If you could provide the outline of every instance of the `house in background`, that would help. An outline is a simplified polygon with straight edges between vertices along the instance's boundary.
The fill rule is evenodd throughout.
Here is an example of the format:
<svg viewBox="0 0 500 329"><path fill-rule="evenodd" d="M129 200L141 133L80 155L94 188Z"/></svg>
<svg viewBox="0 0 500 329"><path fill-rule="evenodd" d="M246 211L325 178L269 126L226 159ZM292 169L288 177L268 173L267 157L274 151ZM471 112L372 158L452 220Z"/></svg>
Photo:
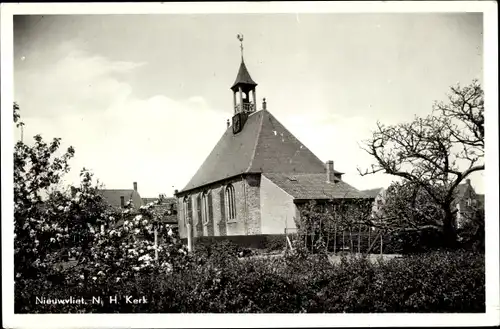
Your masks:
<svg viewBox="0 0 500 329"><path fill-rule="evenodd" d="M478 202L478 206L484 208L485 206L485 195L483 194L476 194Z"/></svg>
<svg viewBox="0 0 500 329"><path fill-rule="evenodd" d="M477 194L471 184L470 179L466 179L466 182L457 186L456 191L456 196L453 202L453 207L455 207L457 211L456 218L456 228L461 228L467 220L469 220L474 216L477 209L484 206L484 195L480 194ZM361 192L368 195L374 199L372 210L372 217L375 217L378 213L379 215L382 208L385 203L386 193L387 190L383 188L375 188L377 189L364 190Z"/></svg>
<svg viewBox="0 0 500 329"><path fill-rule="evenodd" d="M300 217L300 206L311 200L323 201L348 198L369 198L342 180L342 173L335 170L333 161L323 162L304 145L267 110L265 98L261 110L257 110L256 83L251 77L242 58L238 74L232 87L234 111L231 125L228 121L227 129L199 169L185 187L177 192L179 231L181 238L186 238L191 228L190 236L233 236L273 234L284 234L286 229L295 229L295 219Z"/></svg>
<svg viewBox="0 0 500 329"><path fill-rule="evenodd" d="M477 209L484 206L484 195L478 195L475 191L471 184L470 179L466 179L466 183L460 184L456 187L456 196L454 202L456 206L457 211L456 220L456 227L461 228L467 221L471 220L476 213Z"/></svg>
<svg viewBox="0 0 500 329"><path fill-rule="evenodd" d="M383 188L373 188L375 189L362 190L361 192L366 195L372 199L373 199L372 206L371 217L373 221L373 222L377 222L373 219L380 217L382 209L385 204L386 197L386 193L387 189Z"/></svg>
<svg viewBox="0 0 500 329"><path fill-rule="evenodd" d="M133 189L104 189L98 190L98 193L102 195L103 199L112 207L116 209L124 208L125 204L130 200L132 200L134 208L137 209L144 204L137 188L137 182L133 182Z"/></svg>
<svg viewBox="0 0 500 329"><path fill-rule="evenodd" d="M174 197L167 197L161 196L157 198L144 198L142 199L144 206L153 202L153 206L152 210L155 214L161 218L161 222L170 225L175 228L179 227L178 226L177 211L177 199Z"/></svg>
<svg viewBox="0 0 500 329"><path fill-rule="evenodd" d="M362 190L361 192L373 199L374 199L373 204L372 210L372 214L376 214L381 208L385 202L385 194L386 189L382 188L373 188L375 189Z"/></svg>

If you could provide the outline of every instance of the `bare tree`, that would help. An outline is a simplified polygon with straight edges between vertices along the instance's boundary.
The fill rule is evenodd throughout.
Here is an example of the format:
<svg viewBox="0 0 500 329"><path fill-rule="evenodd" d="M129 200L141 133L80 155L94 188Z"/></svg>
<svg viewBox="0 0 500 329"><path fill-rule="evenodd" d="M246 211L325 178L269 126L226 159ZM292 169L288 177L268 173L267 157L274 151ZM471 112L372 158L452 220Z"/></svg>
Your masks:
<svg viewBox="0 0 500 329"><path fill-rule="evenodd" d="M436 102L431 115L424 118L416 117L412 122L388 126L378 123L372 137L365 142L364 150L375 158L375 162L371 168L363 171L358 169L361 175L366 175L380 172L399 177L426 192L433 202L440 207L444 214L441 226L447 243L453 244L456 240L456 234L454 226L454 218L456 211L453 203L457 186L470 174L477 171L484 170L484 92L477 81L473 81L470 85L463 87L459 85L451 87L447 103Z"/></svg>

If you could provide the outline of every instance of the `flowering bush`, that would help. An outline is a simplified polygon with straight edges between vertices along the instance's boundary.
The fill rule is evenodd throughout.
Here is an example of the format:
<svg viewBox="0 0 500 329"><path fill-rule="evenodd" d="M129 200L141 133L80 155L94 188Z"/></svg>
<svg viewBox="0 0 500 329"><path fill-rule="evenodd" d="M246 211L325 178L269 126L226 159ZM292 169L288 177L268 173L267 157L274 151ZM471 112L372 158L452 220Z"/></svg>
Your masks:
<svg viewBox="0 0 500 329"><path fill-rule="evenodd" d="M56 207L51 201L61 199L61 195L54 195L53 199L48 202L41 199L49 194L49 187L59 183L61 176L69 169L67 161L74 155L74 150L70 147L65 154L59 157L54 156L60 145L60 139L55 139L49 144L45 143L40 135L36 135L34 146L29 146L20 141L15 145L14 152L14 236L15 274L16 278L28 278L47 273L50 269L50 264L61 258L65 246L71 243L69 227L73 227L65 215L68 205L63 203Z"/></svg>
<svg viewBox="0 0 500 329"><path fill-rule="evenodd" d="M102 282L112 279L116 282L134 278L136 274L157 273L162 272L171 273L175 267L183 266L187 257L187 248L174 233L170 225L161 223L161 219L152 212L153 203L143 206L136 210L130 200L121 213L104 214L104 223L96 227L90 227L93 238L81 263L85 265L83 274L79 274L75 278L81 285L96 282ZM155 231L157 236L155 241Z"/></svg>
<svg viewBox="0 0 500 329"><path fill-rule="evenodd" d="M56 156L60 145L60 139L56 138L49 144L45 143L40 135L36 135L34 145L28 145L21 141L17 142L14 149L14 247L16 293L20 295L30 295L30 280L50 281L87 287L104 283L108 283L111 279L114 283L133 278L136 274L157 273L171 273L174 268L182 268L186 262L187 250L170 226L162 223L160 216L152 211L153 203L136 209L130 200L123 210L114 209L105 203L97 185L93 184L93 175L84 168L80 173L81 181L80 186L71 188L71 193L58 187L62 176L70 170L68 162L74 155L74 150L71 146L62 156ZM19 106L14 104L14 121L20 126Z"/></svg>

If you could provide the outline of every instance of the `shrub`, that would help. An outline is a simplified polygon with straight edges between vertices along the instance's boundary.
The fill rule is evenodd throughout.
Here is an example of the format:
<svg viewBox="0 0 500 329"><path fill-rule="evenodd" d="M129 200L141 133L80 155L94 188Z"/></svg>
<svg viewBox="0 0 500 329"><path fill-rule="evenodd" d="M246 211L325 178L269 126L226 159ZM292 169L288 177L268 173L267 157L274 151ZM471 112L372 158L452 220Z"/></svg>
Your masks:
<svg viewBox="0 0 500 329"><path fill-rule="evenodd" d="M444 239L443 232L435 228L430 227L417 230L404 230L396 231L389 235L387 244L384 248L386 253L409 254L421 253L439 250L445 247L443 243Z"/></svg>
<svg viewBox="0 0 500 329"><path fill-rule="evenodd" d="M464 249L484 253L485 241L485 228L484 207L478 207L474 212L470 219L470 220L465 221L464 225L458 231L459 238L461 247Z"/></svg>
<svg viewBox="0 0 500 329"><path fill-rule="evenodd" d="M343 258L340 263L332 264L328 262L325 255L311 255L298 259L294 256L260 259L239 260L235 257L222 258L224 252L220 250L205 257L194 253L186 259L185 266L169 273L162 271L138 274L122 282L104 281L91 286L82 286L68 282L48 282L37 279L16 288L15 312L46 313L88 312L101 313L125 312L164 313L242 313L359 312L485 312L485 298L484 255L470 252L443 252L413 255L375 262L363 257ZM33 297L67 298L71 296L100 296L107 298L115 295L121 296L132 295L138 298L145 296L148 304L111 304L107 302L100 304L72 305L35 305Z"/></svg>

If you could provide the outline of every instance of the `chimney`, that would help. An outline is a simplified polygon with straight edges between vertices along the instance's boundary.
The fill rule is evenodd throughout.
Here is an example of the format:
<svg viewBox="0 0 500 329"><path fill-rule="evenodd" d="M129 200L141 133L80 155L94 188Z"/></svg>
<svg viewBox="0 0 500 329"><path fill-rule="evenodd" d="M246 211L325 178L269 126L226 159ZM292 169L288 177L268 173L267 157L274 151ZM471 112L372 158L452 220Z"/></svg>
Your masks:
<svg viewBox="0 0 500 329"><path fill-rule="evenodd" d="M124 196L120 196L121 206L121 208L124 208L125 206L125 200Z"/></svg>
<svg viewBox="0 0 500 329"><path fill-rule="evenodd" d="M134 191L138 192L137 191L137 182L133 182L133 187Z"/></svg>
<svg viewBox="0 0 500 329"><path fill-rule="evenodd" d="M334 167L334 163L332 160L328 160L326 163L326 170L327 178L327 182L334 183L335 183Z"/></svg>
<svg viewBox="0 0 500 329"><path fill-rule="evenodd" d="M471 184L470 179L466 179L466 184L470 186Z"/></svg>
<svg viewBox="0 0 500 329"><path fill-rule="evenodd" d="M262 108L263 110L267 110L267 105L266 98L263 98Z"/></svg>
<svg viewBox="0 0 500 329"><path fill-rule="evenodd" d="M227 124L227 128L231 127L230 126L230 121L228 118L226 124Z"/></svg>

